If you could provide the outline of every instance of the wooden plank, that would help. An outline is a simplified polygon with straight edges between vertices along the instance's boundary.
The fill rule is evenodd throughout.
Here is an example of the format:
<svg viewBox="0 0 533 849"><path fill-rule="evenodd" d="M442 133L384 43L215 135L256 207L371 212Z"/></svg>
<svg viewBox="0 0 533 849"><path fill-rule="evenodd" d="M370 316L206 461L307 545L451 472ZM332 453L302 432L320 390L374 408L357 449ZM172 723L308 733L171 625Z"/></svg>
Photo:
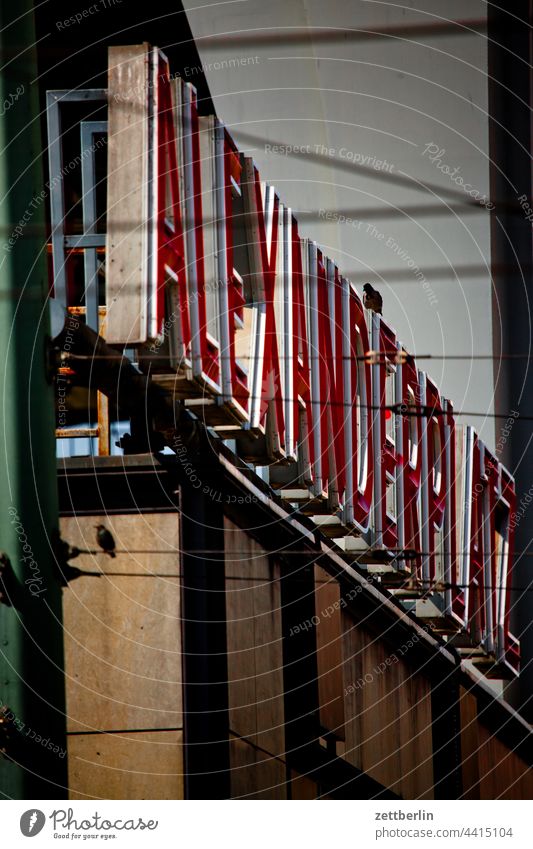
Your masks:
<svg viewBox="0 0 533 849"><path fill-rule="evenodd" d="M106 338L109 343L139 343L147 340L148 308L148 170L149 126L149 53L147 44L109 48L108 81L108 147L106 284L107 328Z"/></svg>
<svg viewBox="0 0 533 849"><path fill-rule="evenodd" d="M231 793L231 798L237 798L274 800L287 798L286 766L283 761L266 753L244 740L231 736L230 741Z"/></svg>
<svg viewBox="0 0 533 849"><path fill-rule="evenodd" d="M178 577L181 573L180 558L179 513L169 513L106 515L91 515L62 517L60 525L62 539L74 547L90 553L81 554L70 563L83 571L111 572L123 574L130 573L149 576L158 575ZM95 526L101 523L113 534L116 547L116 557L112 558L100 549L97 543Z"/></svg>
<svg viewBox="0 0 533 849"><path fill-rule="evenodd" d="M461 751L462 755L463 799L480 799L479 770L479 725L477 717L477 701L474 695L467 692L465 688L461 687L460 692Z"/></svg>
<svg viewBox="0 0 533 849"><path fill-rule="evenodd" d="M353 622L350 616L343 612L342 617L343 639L344 705L346 737L344 759L405 798L433 798L432 742L430 684L426 678L418 674L400 657L392 652L386 644Z"/></svg>
<svg viewBox="0 0 533 849"><path fill-rule="evenodd" d="M285 750L284 719L284 695L280 587L278 566L272 562L258 543L229 520L225 519L228 663L230 718L230 728L242 737L246 737L259 747L275 755L282 756Z"/></svg>
<svg viewBox="0 0 533 849"><path fill-rule="evenodd" d="M167 732L146 732L137 734L75 735L68 738L69 799L184 799L183 736L181 731Z"/></svg>
<svg viewBox="0 0 533 849"><path fill-rule="evenodd" d="M69 731L166 728L178 728L182 726L180 578L129 577L78 578L64 592L65 671L67 685L67 727Z"/></svg>
<svg viewBox="0 0 533 849"><path fill-rule="evenodd" d="M424 676L417 674L404 661L400 660L400 668L402 681L399 687L400 706L401 762L401 773L400 792L404 799L434 799L433 752L431 698L431 687L429 682Z"/></svg>
<svg viewBox="0 0 533 849"><path fill-rule="evenodd" d="M360 683L363 678L363 668L362 655L364 646L361 629L357 627L349 616L343 613L341 617L343 636L343 676L345 731L345 759L356 768L361 769L362 762L361 747L362 742L360 692Z"/></svg>
<svg viewBox="0 0 533 849"><path fill-rule="evenodd" d="M341 740L345 740L344 723L342 633L340 598L340 587L337 581L326 573L321 567L315 566L315 606L318 623L316 627L319 710L320 723L323 728L334 733Z"/></svg>

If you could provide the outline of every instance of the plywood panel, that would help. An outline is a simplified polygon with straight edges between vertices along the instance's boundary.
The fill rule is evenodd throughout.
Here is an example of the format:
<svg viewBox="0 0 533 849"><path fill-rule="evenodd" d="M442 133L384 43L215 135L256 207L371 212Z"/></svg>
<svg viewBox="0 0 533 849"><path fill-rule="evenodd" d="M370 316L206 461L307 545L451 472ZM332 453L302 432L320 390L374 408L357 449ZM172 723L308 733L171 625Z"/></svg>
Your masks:
<svg viewBox="0 0 533 849"><path fill-rule="evenodd" d="M243 531L226 519L225 524L228 660L230 728L264 750L281 757L285 748L284 732L283 671L280 586L278 565L272 563L261 547Z"/></svg>
<svg viewBox="0 0 533 849"><path fill-rule="evenodd" d="M65 664L67 685L67 725L69 730L99 729L104 730L182 727L180 607L180 582L179 578L131 577L102 577L76 579L64 592L64 607Z"/></svg>
<svg viewBox="0 0 533 849"><path fill-rule="evenodd" d="M417 777L416 772L419 759L418 755L421 754L422 760L427 755L421 752L420 742L421 738L417 736L421 730L418 726L418 717L416 707L416 684L408 675L401 692L399 718L401 779L399 791L404 799L415 799L418 795ZM398 670L398 679L400 679L400 670ZM431 748L428 755L432 756Z"/></svg>
<svg viewBox="0 0 533 849"><path fill-rule="evenodd" d="M230 741L231 791L232 798L266 799L287 799L286 768L284 761L273 757L243 740L231 736Z"/></svg>
<svg viewBox="0 0 533 849"><path fill-rule="evenodd" d="M319 711L320 723L322 727L335 733L340 739L344 740L343 660L342 655L342 629L340 599L340 587L337 581L316 565L315 570L315 602L318 621L316 626Z"/></svg>
<svg viewBox="0 0 533 849"><path fill-rule="evenodd" d="M62 539L81 550L89 552L80 555L71 563L79 569L89 571L110 572L178 576L180 572L179 513L155 513L151 514L96 515L65 517L61 519L60 527ZM113 535L116 547L116 558L111 558L100 549L97 543L95 525L102 523Z"/></svg>
<svg viewBox="0 0 533 849"><path fill-rule="evenodd" d="M109 48L108 96L108 147L106 289L107 314L106 337L109 343L131 343L147 341L147 279L148 155L148 94L149 70L147 44Z"/></svg>
<svg viewBox="0 0 533 849"><path fill-rule="evenodd" d="M70 735L68 739L69 799L184 799L183 756L183 739L181 731L173 732L157 732L126 735L107 734L103 735Z"/></svg>

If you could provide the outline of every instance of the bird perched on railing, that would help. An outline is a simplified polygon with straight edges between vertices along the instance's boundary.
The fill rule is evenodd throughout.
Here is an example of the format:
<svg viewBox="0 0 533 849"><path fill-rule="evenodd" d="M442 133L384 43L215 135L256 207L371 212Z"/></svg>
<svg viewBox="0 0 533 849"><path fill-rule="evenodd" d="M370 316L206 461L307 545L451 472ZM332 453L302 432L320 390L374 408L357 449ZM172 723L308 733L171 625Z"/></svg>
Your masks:
<svg viewBox="0 0 533 849"><path fill-rule="evenodd" d="M370 309L379 314L382 315L383 299L379 292L372 287L368 282L363 287L364 294L363 301L364 308Z"/></svg>
<svg viewBox="0 0 533 849"><path fill-rule="evenodd" d="M96 538L98 544L106 554L113 558L116 556L115 551L115 541L110 531L102 524L95 525L97 531Z"/></svg>

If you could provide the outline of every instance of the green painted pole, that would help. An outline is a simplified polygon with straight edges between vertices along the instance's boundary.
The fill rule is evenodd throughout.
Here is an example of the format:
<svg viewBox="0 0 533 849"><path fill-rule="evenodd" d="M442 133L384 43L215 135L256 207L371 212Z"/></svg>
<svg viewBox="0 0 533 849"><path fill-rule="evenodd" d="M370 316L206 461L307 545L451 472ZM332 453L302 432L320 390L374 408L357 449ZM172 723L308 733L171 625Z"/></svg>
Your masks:
<svg viewBox="0 0 533 849"><path fill-rule="evenodd" d="M33 5L31 0L0 0L0 491L0 549L9 559L14 574L4 568L4 594L12 604L0 603L0 748L5 747L8 758L0 757L0 798L66 798L65 713L61 604L61 589L56 577L50 540L58 524L54 427L54 391L47 372L46 342L48 333L47 276L45 244L43 176Z"/></svg>

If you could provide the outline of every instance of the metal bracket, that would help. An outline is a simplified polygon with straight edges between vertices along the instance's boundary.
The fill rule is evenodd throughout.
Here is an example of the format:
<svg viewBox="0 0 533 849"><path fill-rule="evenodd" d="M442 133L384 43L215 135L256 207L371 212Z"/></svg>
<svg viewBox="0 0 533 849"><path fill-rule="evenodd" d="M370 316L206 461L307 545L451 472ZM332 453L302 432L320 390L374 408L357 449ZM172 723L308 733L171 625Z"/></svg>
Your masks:
<svg viewBox="0 0 533 849"><path fill-rule="evenodd" d="M0 555L0 603L10 607L14 605L12 600L16 583L10 559L3 551Z"/></svg>

